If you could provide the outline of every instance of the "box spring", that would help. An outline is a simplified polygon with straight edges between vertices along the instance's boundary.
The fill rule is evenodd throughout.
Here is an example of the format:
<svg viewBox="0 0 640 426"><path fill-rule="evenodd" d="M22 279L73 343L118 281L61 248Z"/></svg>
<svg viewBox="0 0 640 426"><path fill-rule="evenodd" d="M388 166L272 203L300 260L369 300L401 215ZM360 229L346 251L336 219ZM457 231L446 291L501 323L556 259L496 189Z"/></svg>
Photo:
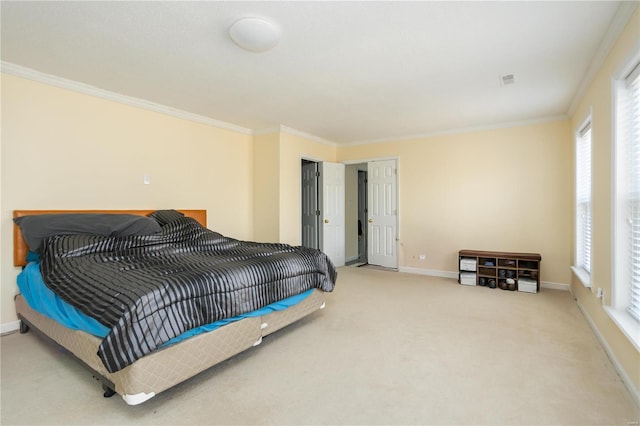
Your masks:
<svg viewBox="0 0 640 426"><path fill-rule="evenodd" d="M131 365L115 373L108 372L97 355L97 352L101 339L82 331L70 329L30 308L21 295L16 296L15 304L18 317L25 323L43 333L72 354L89 368L105 387L121 395L126 402L131 405L142 403L157 394L261 342L262 337L272 333L319 309L324 308L324 292L315 289L312 294L299 303L283 311L277 311L261 317L251 317L230 323L211 332L201 334L154 352L138 360Z"/></svg>

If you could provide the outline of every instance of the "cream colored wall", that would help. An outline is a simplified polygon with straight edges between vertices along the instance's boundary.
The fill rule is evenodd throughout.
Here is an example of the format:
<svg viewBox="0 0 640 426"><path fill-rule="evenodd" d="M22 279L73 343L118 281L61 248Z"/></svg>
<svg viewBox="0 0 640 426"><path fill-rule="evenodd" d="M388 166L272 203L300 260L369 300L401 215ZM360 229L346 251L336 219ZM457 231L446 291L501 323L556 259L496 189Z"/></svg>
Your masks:
<svg viewBox="0 0 640 426"><path fill-rule="evenodd" d="M1 321L3 325L16 319L12 300L16 289L15 278L19 270L12 265L12 210L17 209L56 209L207 208L209 227L234 238L249 239L253 237L253 145L252 136L192 122L8 75L2 73L1 220ZM150 175L151 185L143 185L143 174Z"/></svg>
<svg viewBox="0 0 640 426"><path fill-rule="evenodd" d="M254 200L254 240L262 242L278 242L280 238L280 205L279 201L280 193L280 132L254 136L254 190L253 194Z"/></svg>
<svg viewBox="0 0 640 426"><path fill-rule="evenodd" d="M301 245L301 162L303 158L318 161L335 161L335 146L319 142L283 131L277 131L272 133L255 136L254 149L254 187L254 237L256 241L285 243L295 245Z"/></svg>
<svg viewBox="0 0 640 426"><path fill-rule="evenodd" d="M12 302L17 271L12 265L12 209L134 208L207 208L209 227L236 238L300 244L300 159L307 158L319 161L357 161L392 157L398 159L400 244L399 261L400 267L451 272L457 270L457 251L463 248L538 252L542 254L542 281L572 284L572 290L637 388L640 388L640 365L638 352L612 322L589 290L576 283L569 273L572 238L572 200L571 175L573 131L591 106L594 114L594 288L601 287L610 295L611 81L611 73L638 43L639 16L637 10L574 114L573 120L384 143L339 147L283 132L253 137L188 121L2 74L2 123L0 165L1 321L3 325L16 319ZM151 185L142 185L143 173L151 176ZM420 253L427 254L424 263L417 259Z"/></svg>
<svg viewBox="0 0 640 426"><path fill-rule="evenodd" d="M610 301L612 264L611 260L612 226L611 206L612 194L612 133L612 79L618 69L626 63L632 55L640 49L640 10L636 9L634 14L586 91L571 120L572 131L576 130L591 111L592 115L592 193L593 200L592 249L592 289L585 288L574 276L571 281L571 288L578 301L595 325L628 376L633 381L637 394L640 389L640 353L613 322L594 295L598 287L604 290L605 300ZM571 253L576 252L572 245Z"/></svg>
<svg viewBox="0 0 640 426"><path fill-rule="evenodd" d="M569 273L571 186L570 169L571 132L568 120L541 124L476 132L429 137L422 139L342 147L338 149L338 161L351 161L393 157L398 158L398 183L400 236L399 267L448 272L457 271L457 254L460 249L537 252L543 256L541 280L558 283L569 284ZM424 262L419 260L420 253L426 255Z"/></svg>
<svg viewBox="0 0 640 426"><path fill-rule="evenodd" d="M335 162L336 150L334 145L319 142L300 136L281 131L280 136L280 242L295 245L300 245L302 241L301 232L301 219L302 215L301 202L301 162L302 158L318 161L324 161Z"/></svg>

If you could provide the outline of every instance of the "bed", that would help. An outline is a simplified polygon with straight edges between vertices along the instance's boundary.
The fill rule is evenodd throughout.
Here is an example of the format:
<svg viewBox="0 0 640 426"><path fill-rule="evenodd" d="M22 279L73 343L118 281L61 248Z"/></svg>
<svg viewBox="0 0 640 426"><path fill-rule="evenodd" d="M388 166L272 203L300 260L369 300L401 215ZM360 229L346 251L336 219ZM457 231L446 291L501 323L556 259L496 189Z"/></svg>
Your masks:
<svg viewBox="0 0 640 426"><path fill-rule="evenodd" d="M233 240L206 229L206 210L70 210L16 210L14 214L14 265L24 267L18 279L21 292L14 298L21 334L33 329L62 347L81 362L102 384L105 396L120 395L128 405L136 405L232 356L261 343L264 337L324 307L326 292L332 291L337 275L331 261L320 251L278 244L265 244ZM63 231L52 236L33 238L33 223L70 217L78 224L77 217L95 219L100 214L106 221L127 215L126 234L113 234L113 228L105 229L103 235L88 235L82 230L72 236ZM105 334L60 320L33 300L33 290L22 288L28 271L36 268L40 272L44 289L55 297L55 305L62 304L103 329ZM149 217L158 223L160 231L134 228L150 224ZM34 260L34 251L27 241L34 245L42 244ZM182 262L185 255L189 264L174 263L174 257Z"/></svg>

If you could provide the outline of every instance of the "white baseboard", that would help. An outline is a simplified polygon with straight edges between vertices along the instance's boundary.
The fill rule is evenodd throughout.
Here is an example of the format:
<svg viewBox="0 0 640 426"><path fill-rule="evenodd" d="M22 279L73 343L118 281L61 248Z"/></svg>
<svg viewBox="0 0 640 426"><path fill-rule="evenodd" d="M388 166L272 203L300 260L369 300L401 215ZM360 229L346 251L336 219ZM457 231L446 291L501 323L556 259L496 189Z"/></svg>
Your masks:
<svg viewBox="0 0 640 426"><path fill-rule="evenodd" d="M0 335L2 335L14 332L19 330L20 326L20 322L21 321L17 320L11 322L0 324Z"/></svg>
<svg viewBox="0 0 640 426"><path fill-rule="evenodd" d="M553 289L555 290L570 291L570 285L568 284L560 283L545 281L541 281L540 284L541 288Z"/></svg>
<svg viewBox="0 0 640 426"><path fill-rule="evenodd" d="M617 359L614 353L585 309L584 309L579 300L576 299L576 303L585 318L605 351L616 371L620 376L628 391L629 391L637 406L640 407L640 391L635 386L633 382L629 377Z"/></svg>
<svg viewBox="0 0 640 426"><path fill-rule="evenodd" d="M399 272L403 272L422 275L442 277L447 278L458 279L458 272L445 271L425 269L412 267L407 267L401 266L399 268ZM541 281L540 285L543 288L559 290L568 291L571 289L569 284L558 283L546 281Z"/></svg>
<svg viewBox="0 0 640 426"><path fill-rule="evenodd" d="M402 272L421 275L434 276L446 278L451 278L457 280L458 278L458 273L456 272L434 270L418 268L401 266L398 270Z"/></svg>

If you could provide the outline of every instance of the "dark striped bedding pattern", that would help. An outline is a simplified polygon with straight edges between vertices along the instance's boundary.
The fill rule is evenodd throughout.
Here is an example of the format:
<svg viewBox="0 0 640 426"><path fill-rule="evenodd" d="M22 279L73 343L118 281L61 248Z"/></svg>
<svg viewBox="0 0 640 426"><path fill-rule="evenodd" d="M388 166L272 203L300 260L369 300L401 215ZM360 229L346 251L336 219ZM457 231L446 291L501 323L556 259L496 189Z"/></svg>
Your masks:
<svg viewBox="0 0 640 426"><path fill-rule="evenodd" d="M206 229L193 219L182 217L163 226L160 233L146 236L112 237L85 235L59 235L45 240L42 254L41 269L46 285L66 301L111 329L99 347L98 354L109 372L116 372L156 349L165 342L189 329L258 309L266 305L313 288L333 291L337 274L333 265L325 254L317 250L280 244L268 244L235 240Z"/></svg>

